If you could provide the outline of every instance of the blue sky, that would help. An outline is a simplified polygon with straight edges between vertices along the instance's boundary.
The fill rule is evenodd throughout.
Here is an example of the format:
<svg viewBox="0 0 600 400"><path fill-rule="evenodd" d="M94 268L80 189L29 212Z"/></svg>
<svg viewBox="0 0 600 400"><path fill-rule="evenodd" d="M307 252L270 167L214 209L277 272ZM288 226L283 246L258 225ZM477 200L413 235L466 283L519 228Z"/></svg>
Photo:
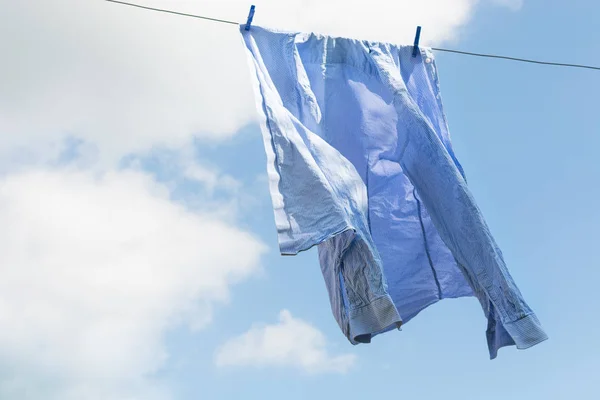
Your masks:
<svg viewBox="0 0 600 400"><path fill-rule="evenodd" d="M600 306L594 284L599 280L600 118L597 115L600 72L543 66L436 52L443 99L454 147L470 186L503 252L515 281L547 331L550 340L524 351L502 348L497 359L490 362L485 341L486 320L475 298L441 301L423 312L400 331L378 336L368 345L350 346L332 317L315 250L292 257L280 257L266 178L266 160L253 106L246 67L233 70L230 84L220 95L208 78L195 78L193 69L206 63L219 64L211 58L243 50L234 33L225 33L227 46L200 43L213 51L202 52L194 62L182 49L149 64L156 54L150 44L136 48L150 72L105 74L116 81L109 89L86 82L104 79L91 68L104 60L104 72L130 62L123 42L145 43L136 24L118 23L138 17L150 36L158 41L161 30L169 30L169 38L155 44L163 51L188 39L181 35L214 33L216 36L227 28L211 26L176 28L182 23L146 12L110 8L109 16L99 16L98 47L88 53L66 39L85 23L59 26L44 15L15 5L15 20L39 26L40 35L23 38L16 24L10 28L20 46L8 47L10 56L26 64L8 63L10 95L0 95L0 219L5 227L0 235L0 322L9 333L0 333L0 393L3 399L289 399L371 398L393 395L420 399L595 399L600 353L595 315ZM456 1L465 14L452 15L452 2L438 2L441 12L407 4L390 7L391 12L413 9L415 16L403 15L399 41L410 42L409 31L423 24L422 41L454 49L600 66L600 45L596 37L600 5L593 1ZM291 325L272 331L288 351L278 356L269 346L249 350L242 339L248 331L258 335L277 327L282 309L291 312ZM322 15L316 23L257 11L257 23L266 26L289 23L294 29L318 29ZM64 53L73 69L67 77L57 62L30 64L42 60L40 36ZM203 4L157 1L148 3L202 14ZM375 36L393 37L394 26L372 28ZM219 354L230 343L241 346L220 363ZM338 31L356 36L367 28L354 30L340 23ZM225 10L211 1L205 8L220 17ZM245 2L229 2L243 10L230 18L241 20L246 8ZM57 13L63 18L71 0L52 0L66 9ZM143 86L151 78L161 86ZM101 18L109 18L115 25L106 25Z"/></svg>

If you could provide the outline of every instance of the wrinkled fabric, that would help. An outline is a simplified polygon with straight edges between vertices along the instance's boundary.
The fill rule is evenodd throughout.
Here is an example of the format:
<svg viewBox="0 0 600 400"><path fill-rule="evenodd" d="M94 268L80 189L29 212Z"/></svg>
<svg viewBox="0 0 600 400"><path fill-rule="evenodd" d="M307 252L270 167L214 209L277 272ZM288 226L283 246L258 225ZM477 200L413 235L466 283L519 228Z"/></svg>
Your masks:
<svg viewBox="0 0 600 400"><path fill-rule="evenodd" d="M491 359L495 358L500 347L514 345L522 349L535 345L547 338L536 316L524 300L508 271L503 258L467 186L464 172L453 151L441 102L436 64L431 49L421 48L417 57L412 58L412 47L301 33L277 32L254 26L249 31L241 30L249 58L262 125L270 187L281 254L295 254L316 245L334 316L344 334L353 344L370 341L373 336L401 326L428 306L444 299L476 295L488 320L487 339Z"/></svg>

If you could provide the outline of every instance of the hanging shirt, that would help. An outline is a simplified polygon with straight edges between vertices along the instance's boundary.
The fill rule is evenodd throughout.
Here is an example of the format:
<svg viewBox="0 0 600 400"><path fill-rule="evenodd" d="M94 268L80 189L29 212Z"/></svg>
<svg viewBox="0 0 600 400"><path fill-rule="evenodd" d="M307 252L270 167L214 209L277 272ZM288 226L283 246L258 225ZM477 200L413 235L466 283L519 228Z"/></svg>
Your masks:
<svg viewBox="0 0 600 400"><path fill-rule="evenodd" d="M507 270L504 260L467 186L464 172L452 149L440 95L436 65L431 49L421 49L417 57L412 57L412 47L300 33L274 32L254 25L249 31L241 30L249 58L262 125L270 186L280 247L282 254L295 254L318 244L320 262L335 319L351 343L369 342L371 337L407 322L425 308L441 299L476 295L488 320L487 339L491 358L495 358L499 347L514 345L523 349L547 339L536 316L526 303Z"/></svg>

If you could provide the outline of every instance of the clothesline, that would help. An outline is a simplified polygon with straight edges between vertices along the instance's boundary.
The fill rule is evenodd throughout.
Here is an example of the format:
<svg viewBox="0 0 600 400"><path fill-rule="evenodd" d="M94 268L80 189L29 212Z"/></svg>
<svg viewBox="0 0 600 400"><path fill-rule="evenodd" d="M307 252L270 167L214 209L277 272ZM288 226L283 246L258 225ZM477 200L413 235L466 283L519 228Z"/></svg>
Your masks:
<svg viewBox="0 0 600 400"><path fill-rule="evenodd" d="M432 47L431 49L435 51L447 52L456 54L490 58L502 59L521 62L545 65L580 68L595 70L600 70L600 66L553 62L528 59L506 56L491 54L487 54L440 48ZM216 22L235 25L239 25L238 22L220 19L198 15L179 12L171 10L157 8L131 3L115 0L105 0L108 2L120 4L143 9L166 13L189 17L201 19Z"/></svg>

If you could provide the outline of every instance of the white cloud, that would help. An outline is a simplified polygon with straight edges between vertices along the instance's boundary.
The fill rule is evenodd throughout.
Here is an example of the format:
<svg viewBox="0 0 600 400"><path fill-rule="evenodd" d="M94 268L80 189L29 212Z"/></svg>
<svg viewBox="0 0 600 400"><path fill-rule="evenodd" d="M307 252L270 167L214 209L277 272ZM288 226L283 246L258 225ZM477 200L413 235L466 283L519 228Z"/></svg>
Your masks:
<svg viewBox="0 0 600 400"><path fill-rule="evenodd" d="M177 200L191 210L197 210L217 217L221 220L234 224L248 211L252 212L257 200L251 188L232 176L221 171L218 166L198 158L194 153L194 148L190 146L179 149L156 148L151 152L127 159L126 167L140 171L144 171L144 163L151 160L155 170L158 169L164 183L173 192L182 194L181 187L188 186L183 196L178 196Z"/></svg>
<svg viewBox="0 0 600 400"><path fill-rule="evenodd" d="M0 71L0 160L12 156L15 149L26 150L38 158L51 154L68 134L83 139L96 149L96 158L111 162L130 152L143 152L158 143L174 147L185 144L195 135L218 139L230 137L242 126L254 120L255 114L246 59L236 26L137 9L104 1L56 0L0 1L2 33L0 43L4 55ZM469 20L477 0L425 0L421 1L355 0L257 0L256 24L291 30L313 30L332 34L405 43L412 43L416 25L423 25L422 43L427 44L456 38L459 28ZM142 4L244 22L247 15L249 2L240 0L176 1L134 0Z"/></svg>
<svg viewBox="0 0 600 400"><path fill-rule="evenodd" d="M186 164L183 170L183 173L186 178L202 183L206 186L209 193L213 193L218 188L234 193L238 192L242 185L241 182L230 175L220 173L217 168L204 165L201 164L195 160L192 160Z"/></svg>
<svg viewBox="0 0 600 400"><path fill-rule="evenodd" d="M506 7L513 11L517 11L521 9L524 3L524 0L491 0L492 2L493 3L497 5Z"/></svg>
<svg viewBox="0 0 600 400"><path fill-rule="evenodd" d="M182 323L198 329L210 321L212 304L228 300L230 286L256 272L264 246L253 236L207 215L191 213L169 201L167 190L142 174L134 172L114 172L95 177L88 173L64 170L45 171L37 170L6 176L0 180L0 327L0 398L10 400L40 399L139 399L143 400L168 398L168 391L145 378L157 371L165 362L167 356L163 341L165 332Z"/></svg>
<svg viewBox="0 0 600 400"><path fill-rule="evenodd" d="M327 343L324 335L317 328L302 320L293 317L289 311L281 310L279 317L279 322L273 325L255 326L245 333L228 341L217 351L215 359L216 364L221 367L229 366L282 367L293 367L309 373L345 373L355 364L356 358L353 354L345 354L333 356L329 354L326 348Z"/></svg>
<svg viewBox="0 0 600 400"><path fill-rule="evenodd" d="M235 212L246 199L237 180L198 160L189 152L192 137L221 140L232 137L240 127L253 121L255 113L245 55L235 26L135 9L98 0L0 0L0 47L3 55L0 71L0 319L0 398L10 400L161 400L169 398L169 390L148 377L165 364L164 332L181 323L198 330L211 321L213 304L227 301L230 286L256 272L264 246L253 236L235 227ZM423 45L455 40L468 21L478 0L389 1L385 0L257 0L256 24L289 30L301 30L411 44L416 25L423 25ZM283 311L278 324L255 328L226 344L217 356L218 365L290 365L309 372L344 372L355 363L354 355L328 355L324 336L317 329ZM206 190L181 207L169 199L170 186L158 184L142 172L113 172L124 155L143 156L156 149L175 149L170 164L179 175L195 181ZM244 22L250 3L240 0L132 0L142 4ZM80 145L69 167L48 169L65 150L65 137ZM211 195L225 191L226 200Z"/></svg>

